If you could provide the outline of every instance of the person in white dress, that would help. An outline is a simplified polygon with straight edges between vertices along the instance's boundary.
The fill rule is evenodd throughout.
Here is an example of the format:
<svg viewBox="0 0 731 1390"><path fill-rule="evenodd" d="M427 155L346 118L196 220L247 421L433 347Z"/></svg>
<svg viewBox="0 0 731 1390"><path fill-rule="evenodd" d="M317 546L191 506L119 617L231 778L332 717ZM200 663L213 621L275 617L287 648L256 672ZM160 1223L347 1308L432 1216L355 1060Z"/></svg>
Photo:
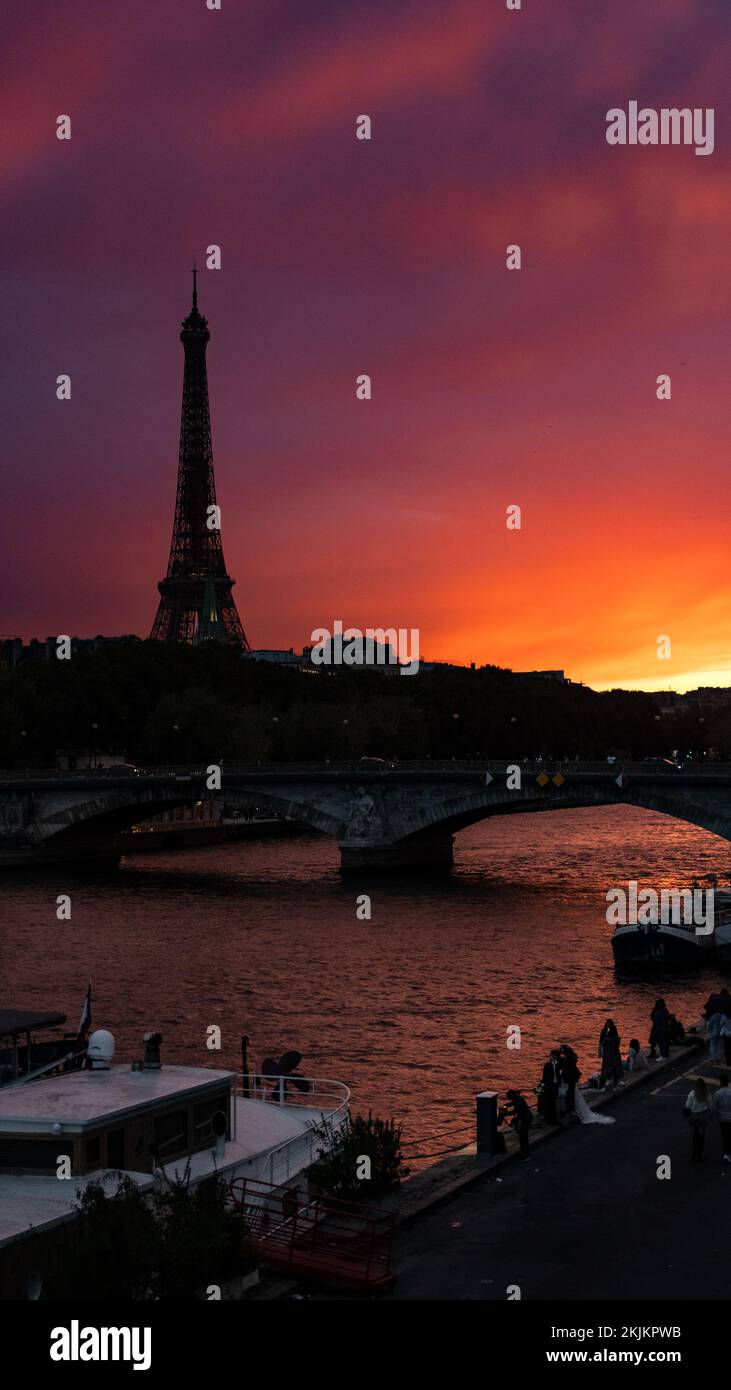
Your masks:
<svg viewBox="0 0 731 1390"><path fill-rule="evenodd" d="M600 1111L592 1109L589 1107L584 1097L582 1090L577 1087L575 1094L575 1112L581 1124L593 1124L608 1125L616 1123L614 1117L605 1114Z"/></svg>

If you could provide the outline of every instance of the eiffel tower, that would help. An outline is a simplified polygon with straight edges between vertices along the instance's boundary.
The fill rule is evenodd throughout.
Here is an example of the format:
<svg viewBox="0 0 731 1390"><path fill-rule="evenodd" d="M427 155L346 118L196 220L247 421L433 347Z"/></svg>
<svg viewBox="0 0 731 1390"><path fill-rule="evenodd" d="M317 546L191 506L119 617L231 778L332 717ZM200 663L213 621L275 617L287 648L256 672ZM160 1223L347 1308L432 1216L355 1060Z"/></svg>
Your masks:
<svg viewBox="0 0 731 1390"><path fill-rule="evenodd" d="M199 312L197 301L197 271L194 265L192 310L183 322L180 335L185 357L176 506L171 547L166 577L158 583L160 601L150 636L152 640L191 644L202 624L208 623L203 611L207 589L209 610L213 588L217 625L226 643L250 649L232 594L233 580L226 572L220 530L215 525L217 516L206 364L206 346L210 337L207 321Z"/></svg>

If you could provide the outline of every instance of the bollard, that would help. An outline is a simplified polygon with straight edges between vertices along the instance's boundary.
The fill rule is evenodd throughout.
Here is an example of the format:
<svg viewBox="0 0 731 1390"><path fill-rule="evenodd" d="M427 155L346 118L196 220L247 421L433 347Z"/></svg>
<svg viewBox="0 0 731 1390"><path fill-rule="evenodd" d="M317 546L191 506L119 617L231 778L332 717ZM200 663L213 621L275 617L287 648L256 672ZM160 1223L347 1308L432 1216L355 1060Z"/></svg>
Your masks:
<svg viewBox="0 0 731 1390"><path fill-rule="evenodd" d="M478 1154L498 1155L505 1152L505 1140L498 1130L497 1118L498 1108L498 1092L492 1091L484 1091L476 1095L476 1110L477 1122L476 1145Z"/></svg>

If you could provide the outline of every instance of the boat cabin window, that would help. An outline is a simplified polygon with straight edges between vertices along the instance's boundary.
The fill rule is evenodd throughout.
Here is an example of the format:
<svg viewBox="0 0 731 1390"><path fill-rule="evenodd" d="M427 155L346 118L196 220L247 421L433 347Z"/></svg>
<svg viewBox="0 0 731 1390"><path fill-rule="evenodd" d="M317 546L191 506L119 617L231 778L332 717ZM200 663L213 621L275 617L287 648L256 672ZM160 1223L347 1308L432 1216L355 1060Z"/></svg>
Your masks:
<svg viewBox="0 0 731 1390"><path fill-rule="evenodd" d="M90 1167L99 1164L101 1159L101 1141L99 1135L87 1140L85 1146L85 1164Z"/></svg>
<svg viewBox="0 0 731 1390"><path fill-rule="evenodd" d="M228 1116L229 1110L227 1095L219 1094L195 1105L193 1112L194 1142L213 1138L211 1122L214 1115L222 1112Z"/></svg>
<svg viewBox="0 0 731 1390"><path fill-rule="evenodd" d="M107 1154L106 1166L110 1168L119 1169L123 1169L125 1165L125 1134L123 1128L108 1132L106 1140Z"/></svg>
<svg viewBox="0 0 731 1390"><path fill-rule="evenodd" d="M8 1138L2 1140L2 1167L8 1170L56 1172L58 1160L61 1156L66 1156L73 1163L73 1148L62 1139L34 1138Z"/></svg>
<svg viewBox="0 0 731 1390"><path fill-rule="evenodd" d="M156 1118L154 1122L154 1144L159 1157L163 1160L168 1153L177 1153L188 1148L188 1115L187 1110L179 1110Z"/></svg>

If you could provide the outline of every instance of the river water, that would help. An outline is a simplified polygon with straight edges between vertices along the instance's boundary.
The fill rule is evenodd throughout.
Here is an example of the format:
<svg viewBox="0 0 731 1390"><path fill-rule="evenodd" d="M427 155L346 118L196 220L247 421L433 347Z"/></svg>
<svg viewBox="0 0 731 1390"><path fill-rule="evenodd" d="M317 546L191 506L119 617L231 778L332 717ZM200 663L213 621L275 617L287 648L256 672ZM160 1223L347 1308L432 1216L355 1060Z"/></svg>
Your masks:
<svg viewBox="0 0 731 1390"><path fill-rule="evenodd" d="M141 1034L152 1027L163 1033L163 1060L240 1068L239 1036L250 1035L252 1064L294 1047L303 1053L302 1072L342 1080L352 1087L354 1107L403 1121L405 1144L416 1162L473 1137L474 1094L481 1089L534 1085L549 1047L565 1040L576 1048L585 1078L595 1069L599 1029L609 1014L618 1023L624 1051L632 1035L647 1043L648 1013L660 992L686 1025L696 1021L716 976L712 970L666 980L623 982L614 975L605 892L632 879L656 888L686 886L695 873L729 873L731 858L726 842L682 822L625 806L495 818L462 832L455 843L455 869L442 879L341 877L335 844L319 837L256 841L126 858L116 871L47 870L32 878L9 872L0 879L0 1005L63 1010L74 1027L89 977L93 987L93 1021L116 1034L118 1060L142 1056ZM356 919L356 896L371 895L371 921ZM71 921L56 918L56 896L71 895ZM221 1052L206 1050L208 1025L222 1028ZM507 1029L521 1027L521 1049L507 1050Z"/></svg>

